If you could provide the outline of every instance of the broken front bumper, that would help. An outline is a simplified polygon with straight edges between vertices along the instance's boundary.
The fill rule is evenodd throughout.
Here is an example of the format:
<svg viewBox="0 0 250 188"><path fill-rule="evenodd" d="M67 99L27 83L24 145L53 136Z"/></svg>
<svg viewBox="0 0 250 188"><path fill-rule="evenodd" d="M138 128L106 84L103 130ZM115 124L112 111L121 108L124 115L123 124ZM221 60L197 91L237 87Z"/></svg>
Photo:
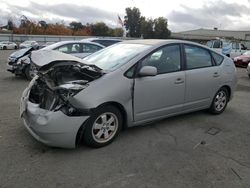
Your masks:
<svg viewBox="0 0 250 188"><path fill-rule="evenodd" d="M76 139L77 133L83 123L87 120L89 116L77 116L71 117L66 115L60 111L50 111L39 108L38 104L31 103L28 99L29 93L32 83L31 83L29 87L24 91L21 99L20 110L20 114L24 122L24 124L27 129L34 138L43 143L50 146L68 148L75 148L76 144Z"/></svg>

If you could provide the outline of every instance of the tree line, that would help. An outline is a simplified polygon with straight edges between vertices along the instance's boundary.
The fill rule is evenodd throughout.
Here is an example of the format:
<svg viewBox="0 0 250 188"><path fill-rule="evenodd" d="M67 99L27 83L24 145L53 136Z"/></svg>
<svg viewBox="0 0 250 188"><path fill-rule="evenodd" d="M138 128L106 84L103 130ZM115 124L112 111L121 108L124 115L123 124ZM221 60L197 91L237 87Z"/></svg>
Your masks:
<svg viewBox="0 0 250 188"><path fill-rule="evenodd" d="M131 8L125 8L126 14L124 18L124 24L126 28L127 32L128 30L127 36L134 37L140 37L146 39L153 39L151 38L160 39L165 39L170 37L171 33L171 32L168 28L168 21L167 19L163 17L159 17L155 19L152 19L141 16L141 13L139 9L135 7Z"/></svg>
<svg viewBox="0 0 250 188"><path fill-rule="evenodd" d="M67 25L63 22L59 23L48 23L42 20L37 22L29 20L25 15L20 17L20 25L16 26L13 21L9 18L7 25L7 29L12 30L14 34L54 35L64 35L87 36L103 36L122 37L124 32L123 28L124 26L126 30L126 36L130 37L150 39L148 38L157 38L162 39L169 38L171 34L170 30L168 28L168 21L165 17L160 17L155 19L151 19L141 16L141 13L139 9L135 7L131 8L126 8L125 11L124 21L120 20L122 27L121 27L113 28L110 27L103 22L91 23L83 24L80 22L73 21Z"/></svg>

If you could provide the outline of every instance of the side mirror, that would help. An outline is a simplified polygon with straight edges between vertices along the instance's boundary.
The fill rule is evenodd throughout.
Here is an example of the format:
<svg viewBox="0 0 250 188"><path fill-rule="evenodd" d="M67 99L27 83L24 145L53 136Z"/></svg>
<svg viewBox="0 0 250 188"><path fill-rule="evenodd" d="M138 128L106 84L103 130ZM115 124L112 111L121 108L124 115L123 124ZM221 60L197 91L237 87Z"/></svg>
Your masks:
<svg viewBox="0 0 250 188"><path fill-rule="evenodd" d="M156 76L157 74L157 68L152 66L144 66L140 69L139 74L139 76L143 77L150 76Z"/></svg>

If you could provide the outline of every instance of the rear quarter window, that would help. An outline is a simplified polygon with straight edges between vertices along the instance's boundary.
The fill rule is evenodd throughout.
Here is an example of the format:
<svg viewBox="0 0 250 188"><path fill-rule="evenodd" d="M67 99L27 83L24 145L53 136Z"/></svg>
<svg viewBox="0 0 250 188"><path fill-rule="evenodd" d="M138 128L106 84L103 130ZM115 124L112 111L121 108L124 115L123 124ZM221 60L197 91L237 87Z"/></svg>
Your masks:
<svg viewBox="0 0 250 188"><path fill-rule="evenodd" d="M218 54L214 52L211 52L213 58L216 64L217 65L221 65L222 61L223 63L224 57L223 56Z"/></svg>

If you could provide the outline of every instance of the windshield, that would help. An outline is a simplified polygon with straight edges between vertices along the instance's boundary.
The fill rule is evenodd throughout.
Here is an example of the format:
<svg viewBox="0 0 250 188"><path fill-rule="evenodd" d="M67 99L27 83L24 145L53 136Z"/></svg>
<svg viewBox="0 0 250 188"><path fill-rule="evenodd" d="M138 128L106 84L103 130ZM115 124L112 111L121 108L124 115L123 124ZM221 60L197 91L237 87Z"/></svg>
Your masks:
<svg viewBox="0 0 250 188"><path fill-rule="evenodd" d="M245 51L247 52L243 53L243 55L250 55L250 51Z"/></svg>
<svg viewBox="0 0 250 188"><path fill-rule="evenodd" d="M128 44L120 43L104 49L89 56L85 58L84 59L85 63L90 64L96 65L98 67L104 70L113 70L126 63L145 50L149 49L151 47L150 45L138 44Z"/></svg>

